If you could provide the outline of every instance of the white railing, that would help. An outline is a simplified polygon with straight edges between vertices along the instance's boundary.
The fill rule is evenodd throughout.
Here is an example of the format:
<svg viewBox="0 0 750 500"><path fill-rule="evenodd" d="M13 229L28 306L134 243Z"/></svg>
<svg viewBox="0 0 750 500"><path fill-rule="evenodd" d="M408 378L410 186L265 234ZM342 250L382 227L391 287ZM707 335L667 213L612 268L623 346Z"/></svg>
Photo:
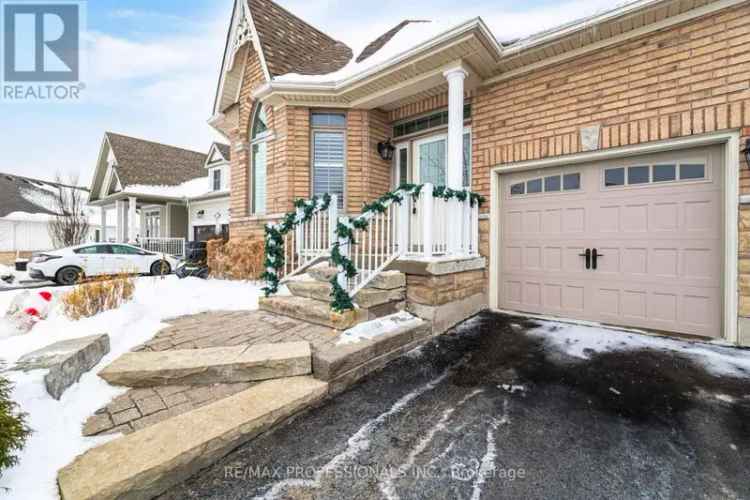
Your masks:
<svg viewBox="0 0 750 500"><path fill-rule="evenodd" d="M302 272L312 265L329 256L338 219L337 196L331 194L331 200L327 210L322 210L321 204L317 206L309 220L297 226L294 231L287 233L284 237L284 264L281 274L282 282ZM297 218L302 219L303 209L297 208Z"/></svg>
<svg viewBox="0 0 750 500"><path fill-rule="evenodd" d="M383 213L365 213L358 218L369 221L367 229L356 229L348 218L342 218L342 222L353 228L354 244L345 239L339 241L340 250L352 263L359 273L354 277L348 279L341 268L338 277L339 285L353 297L394 261L403 256L422 258L476 256L479 252L478 204L472 205L469 198L462 202L456 199L447 200L433 195L434 186L425 183L416 199L410 192L398 191L402 198L401 204L391 200L384 203L386 208Z"/></svg>
<svg viewBox="0 0 750 500"><path fill-rule="evenodd" d="M185 258L185 238L167 238L148 237L144 238L140 238L136 244L145 250L153 252L177 256L181 258Z"/></svg>
<svg viewBox="0 0 750 500"><path fill-rule="evenodd" d="M353 228L354 244L345 239L339 239L341 253L350 259L358 272L356 276L348 278L344 272L340 272L338 277L339 285L352 297L371 282L374 278L400 256L406 253L407 247L411 194L399 193L404 197L402 203L398 204L391 200L384 202L385 209L383 213L371 212L357 217L369 221L367 229L359 229ZM342 223L352 226L351 221L347 218L342 218Z"/></svg>
<svg viewBox="0 0 750 500"><path fill-rule="evenodd" d="M468 198L462 202L454 199L450 200L433 196L433 186L427 183L422 189L418 200L408 199L409 211L412 215L408 223L408 246L407 255L428 259L452 255L461 256L476 256L479 252L479 229L478 225L479 215L478 203L473 206Z"/></svg>

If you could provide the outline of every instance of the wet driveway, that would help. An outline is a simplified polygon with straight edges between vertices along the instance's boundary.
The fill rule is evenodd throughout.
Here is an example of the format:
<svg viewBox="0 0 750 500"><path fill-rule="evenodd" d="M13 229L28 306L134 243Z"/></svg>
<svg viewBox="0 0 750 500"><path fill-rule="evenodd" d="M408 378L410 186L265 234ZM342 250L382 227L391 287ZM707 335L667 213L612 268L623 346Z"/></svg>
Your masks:
<svg viewBox="0 0 750 500"><path fill-rule="evenodd" d="M654 348L637 335L622 335L619 348L598 349L579 344L581 332L486 312L395 362L345 393L231 453L228 457L162 496L167 499L328 498L342 499L393 498L453 499L506 498L542 499L557 498L750 498L750 374L747 369L750 352L673 342L673 349Z"/></svg>

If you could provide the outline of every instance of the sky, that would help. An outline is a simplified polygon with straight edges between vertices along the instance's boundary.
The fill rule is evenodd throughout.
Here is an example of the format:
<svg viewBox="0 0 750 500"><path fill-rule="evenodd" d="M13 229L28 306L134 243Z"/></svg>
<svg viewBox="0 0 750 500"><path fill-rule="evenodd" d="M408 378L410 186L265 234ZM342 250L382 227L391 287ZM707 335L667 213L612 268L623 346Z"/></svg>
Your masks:
<svg viewBox="0 0 750 500"><path fill-rule="evenodd" d="M46 102L0 103L0 172L52 180L58 173L67 180L76 176L80 185L87 185L92 177L104 132L111 131L204 152L208 150L212 141L224 139L206 123L211 115L233 0L87 0L86 5L86 28L84 36L84 89L81 102L50 103ZM474 17L482 17L501 41L529 35L613 7L613 0L533 0L529 1L491 0L457 2L453 0L380 0L376 2L353 0L276 0L284 7L335 38L355 47L371 41L404 19L438 20L453 25Z"/></svg>

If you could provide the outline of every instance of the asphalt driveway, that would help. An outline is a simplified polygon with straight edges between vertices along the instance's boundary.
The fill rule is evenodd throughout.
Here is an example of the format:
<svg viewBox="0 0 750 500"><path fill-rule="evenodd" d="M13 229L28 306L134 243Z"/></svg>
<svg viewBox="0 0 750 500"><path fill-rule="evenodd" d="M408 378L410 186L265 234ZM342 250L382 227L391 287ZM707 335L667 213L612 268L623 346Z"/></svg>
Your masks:
<svg viewBox="0 0 750 500"><path fill-rule="evenodd" d="M750 498L750 373L741 364L730 373L722 372L722 355L750 358L750 352L685 344L684 351L638 347L608 350L584 349L585 356L572 356L575 338L550 343L555 327L545 336L527 334L540 324L494 313L485 313L397 361L349 391L231 453L225 459L165 494L164 499L206 498L243 499L256 497L308 499L417 498L431 499L534 498ZM690 349L709 354L706 362L690 354Z"/></svg>

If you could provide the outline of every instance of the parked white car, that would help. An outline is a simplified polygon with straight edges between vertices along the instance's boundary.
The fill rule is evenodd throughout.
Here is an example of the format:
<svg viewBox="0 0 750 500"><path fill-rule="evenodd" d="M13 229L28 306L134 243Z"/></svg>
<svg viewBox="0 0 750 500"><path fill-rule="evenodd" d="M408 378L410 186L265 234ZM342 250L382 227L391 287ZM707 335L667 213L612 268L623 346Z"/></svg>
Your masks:
<svg viewBox="0 0 750 500"><path fill-rule="evenodd" d="M131 245L123 244L94 243L75 246L53 251L41 253L34 256L28 267L29 276L34 279L48 279L62 285L73 285L83 277L91 277L121 274L145 274L158 275L171 273L177 266L180 260L176 256L168 255L147 251Z"/></svg>

